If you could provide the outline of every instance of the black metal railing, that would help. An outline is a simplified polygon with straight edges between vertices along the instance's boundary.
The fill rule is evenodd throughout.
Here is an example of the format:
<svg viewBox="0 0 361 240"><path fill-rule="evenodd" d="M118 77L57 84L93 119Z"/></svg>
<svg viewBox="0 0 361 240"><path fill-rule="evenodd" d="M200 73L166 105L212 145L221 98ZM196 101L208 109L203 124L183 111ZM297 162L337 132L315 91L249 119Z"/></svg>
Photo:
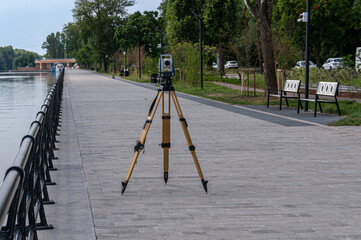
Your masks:
<svg viewBox="0 0 361 240"><path fill-rule="evenodd" d="M2 185L0 189L0 240L19 239L37 239L37 230L54 228L47 221L44 209L44 204L50 204L54 203L49 197L47 185L55 184L51 179L49 171L55 170L53 163L56 137L60 121L62 96L64 76L64 70L63 70L52 87L35 119L32 123L28 132L23 138L20 145L19 150L13 164L7 171Z"/></svg>

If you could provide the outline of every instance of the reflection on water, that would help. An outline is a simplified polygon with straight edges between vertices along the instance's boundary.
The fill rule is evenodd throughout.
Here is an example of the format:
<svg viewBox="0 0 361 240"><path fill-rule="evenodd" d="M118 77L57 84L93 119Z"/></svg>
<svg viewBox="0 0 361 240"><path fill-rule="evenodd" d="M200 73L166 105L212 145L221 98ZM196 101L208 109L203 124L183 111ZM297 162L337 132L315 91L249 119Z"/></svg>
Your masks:
<svg viewBox="0 0 361 240"><path fill-rule="evenodd" d="M13 162L17 153L22 138L27 132L31 124L44 101L49 90L56 78L56 74L46 73L18 73L0 72L0 186L1 184L6 170Z"/></svg>

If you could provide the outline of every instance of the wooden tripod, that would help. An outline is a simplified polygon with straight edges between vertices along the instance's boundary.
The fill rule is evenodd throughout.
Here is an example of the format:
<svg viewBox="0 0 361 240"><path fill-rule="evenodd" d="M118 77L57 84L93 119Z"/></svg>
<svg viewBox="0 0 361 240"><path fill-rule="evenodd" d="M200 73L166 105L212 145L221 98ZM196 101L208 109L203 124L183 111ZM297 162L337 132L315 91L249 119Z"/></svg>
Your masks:
<svg viewBox="0 0 361 240"><path fill-rule="evenodd" d="M151 106L140 137L136 144L134 148L134 155L129 168L124 182L122 182L122 194L123 194L127 186L129 180L133 171L138 158L139 154L144 148L145 141L152 122L155 114L159 105L160 101L162 101L162 141L161 146L163 149L164 180L166 184L168 180L169 158L169 149L171 145L170 140L170 117L171 99L172 99L180 122L185 136L186 140L204 189L207 194L207 185L208 181L204 180L203 174L195 151L195 147L192 142L188 129L188 126L186 120L183 115L179 102L177 98L176 93L170 79L167 79L161 86L158 90L157 94ZM163 92L168 92L168 107L169 108L165 109L165 93Z"/></svg>

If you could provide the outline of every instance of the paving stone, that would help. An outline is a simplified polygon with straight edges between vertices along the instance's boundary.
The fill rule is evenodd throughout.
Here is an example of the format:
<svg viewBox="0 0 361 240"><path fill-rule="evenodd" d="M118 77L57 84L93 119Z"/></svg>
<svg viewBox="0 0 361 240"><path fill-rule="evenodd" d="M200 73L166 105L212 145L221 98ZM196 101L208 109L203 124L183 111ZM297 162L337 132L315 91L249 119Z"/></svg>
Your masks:
<svg viewBox="0 0 361 240"><path fill-rule="evenodd" d="M177 93L205 177L209 182L208 187L209 193L205 194L190 154L174 108L172 107L170 165L168 185L163 183L163 153L160 146L162 133L160 107L155 116L145 144L145 154L141 153L125 193L121 196L121 183L124 179L133 156L134 145L140 135L151 103L156 93L156 87L108 77L82 70L67 70L64 96L62 125L59 138L58 160L54 164L60 170L51 174L57 185L49 187L50 196L57 202L54 206L45 206L48 222L55 225L55 229L41 232L38 239L218 239L360 239L361 205L361 167L359 145L361 137L360 127L328 127L323 124L338 117L320 113L313 122L307 113L287 115L288 108L280 113L273 109L267 110L265 106L234 106L183 94Z"/></svg>

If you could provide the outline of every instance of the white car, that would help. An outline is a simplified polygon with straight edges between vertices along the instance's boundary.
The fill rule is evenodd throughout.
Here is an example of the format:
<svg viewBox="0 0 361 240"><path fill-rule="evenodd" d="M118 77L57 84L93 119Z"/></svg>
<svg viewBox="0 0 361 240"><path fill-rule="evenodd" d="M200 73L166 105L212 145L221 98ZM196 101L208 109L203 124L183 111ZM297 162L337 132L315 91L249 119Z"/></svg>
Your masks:
<svg viewBox="0 0 361 240"><path fill-rule="evenodd" d="M213 62L212 64L212 68L216 70L217 70L217 63Z"/></svg>
<svg viewBox="0 0 361 240"><path fill-rule="evenodd" d="M298 61L295 66L295 68L299 68L307 66L306 65L306 61L302 60L304 61ZM312 61L309 61L309 67L316 67L316 63L315 65Z"/></svg>
<svg viewBox="0 0 361 240"><path fill-rule="evenodd" d="M224 64L225 69L236 68L238 68L238 64L237 61L227 61L225 65Z"/></svg>
<svg viewBox="0 0 361 240"><path fill-rule="evenodd" d="M343 67L342 60L342 58L329 58L323 65L322 67L327 70L335 69L339 67Z"/></svg>

